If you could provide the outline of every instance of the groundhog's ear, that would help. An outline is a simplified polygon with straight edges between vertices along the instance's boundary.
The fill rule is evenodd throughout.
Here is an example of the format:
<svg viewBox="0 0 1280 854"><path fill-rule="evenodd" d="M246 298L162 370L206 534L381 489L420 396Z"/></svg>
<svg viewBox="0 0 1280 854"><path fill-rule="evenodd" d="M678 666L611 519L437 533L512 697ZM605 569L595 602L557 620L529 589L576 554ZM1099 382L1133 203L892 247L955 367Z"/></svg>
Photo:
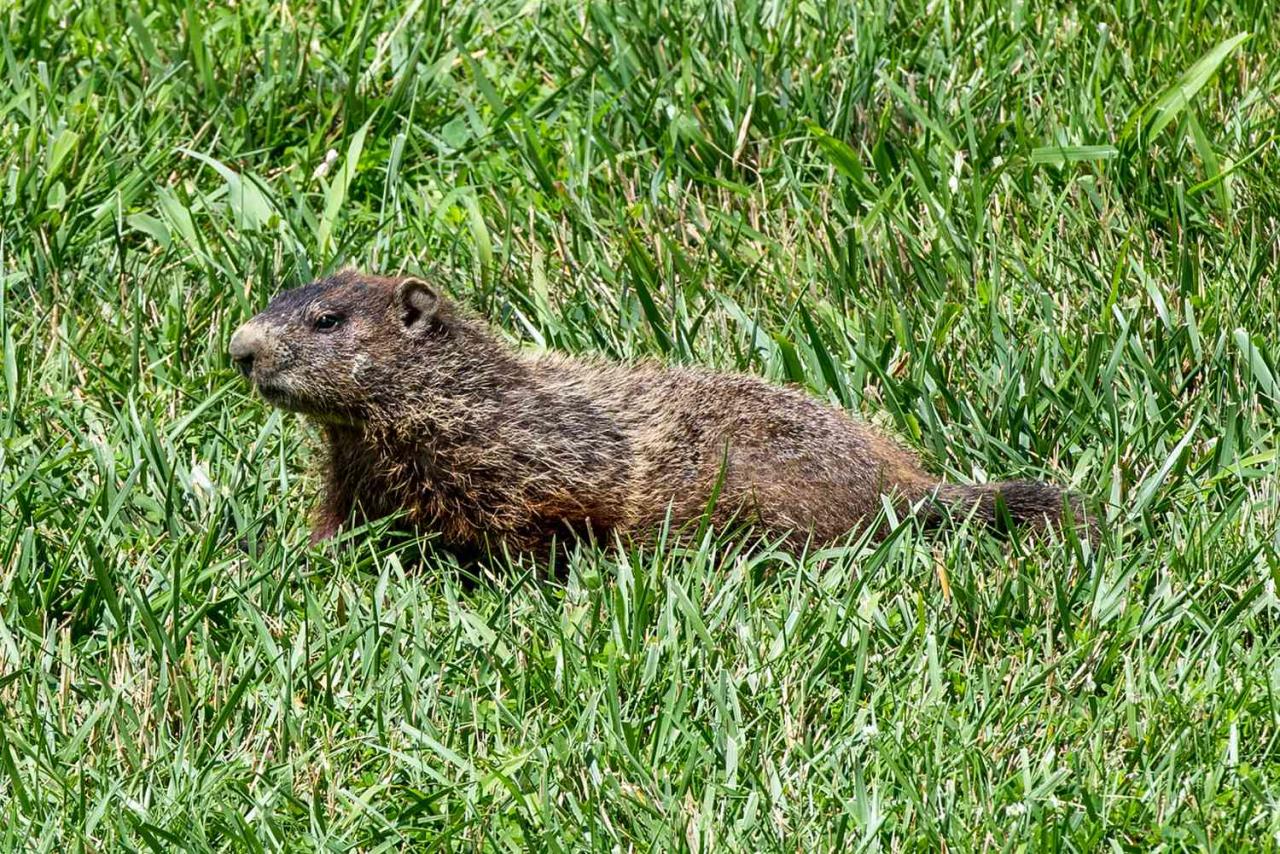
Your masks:
<svg viewBox="0 0 1280 854"><path fill-rule="evenodd" d="M439 296L435 289L422 279L412 277L402 280L397 286L395 299L403 324L407 330L416 331L427 327L435 317L439 308Z"/></svg>

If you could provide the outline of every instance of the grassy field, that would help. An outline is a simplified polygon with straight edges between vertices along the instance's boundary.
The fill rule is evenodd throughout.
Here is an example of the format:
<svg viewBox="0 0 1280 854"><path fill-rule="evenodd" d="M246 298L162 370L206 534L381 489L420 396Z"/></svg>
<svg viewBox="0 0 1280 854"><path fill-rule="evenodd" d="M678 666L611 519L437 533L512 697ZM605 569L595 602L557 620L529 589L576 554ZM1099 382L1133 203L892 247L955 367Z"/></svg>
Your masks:
<svg viewBox="0 0 1280 854"><path fill-rule="evenodd" d="M1280 296L1280 29L1267 0L1048 3L1036 0L497 3L150 3L35 1L0 9L0 848L62 851L455 847L628 850L1103 850L1276 848L1280 839ZM705 364L795 382L892 430L957 481L1043 476L1095 496L1107 519L1097 548L1066 538L997 540L967 527L930 536L904 522L886 542L794 555L722 531L685 550L577 552L557 583L504 560L463 568L426 544L356 534L316 550L306 547L305 513L316 491L306 424L254 400L224 355L230 332L276 292L342 265L428 274L522 345Z"/></svg>

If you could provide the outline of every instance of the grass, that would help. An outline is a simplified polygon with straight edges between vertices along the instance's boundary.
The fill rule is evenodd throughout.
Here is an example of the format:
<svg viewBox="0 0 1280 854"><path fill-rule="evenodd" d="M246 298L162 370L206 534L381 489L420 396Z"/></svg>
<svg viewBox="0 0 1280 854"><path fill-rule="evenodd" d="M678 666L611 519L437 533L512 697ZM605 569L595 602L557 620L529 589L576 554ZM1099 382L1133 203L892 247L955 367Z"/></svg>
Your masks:
<svg viewBox="0 0 1280 854"><path fill-rule="evenodd" d="M39 0L0 10L0 843L5 850L531 848L558 850L1110 850L1275 848L1280 837L1280 598L1280 281L1280 29L1266 0L1048 3L1041 0L438 3L127 3ZM1096 550L1062 539L998 541L968 527L929 537L904 523L887 542L796 555L716 531L694 548L577 552L562 582L539 581L517 560L461 569L433 550L358 533L333 546L306 547L305 510L315 493L305 425L253 400L224 355L230 332L275 292L340 265L428 274L523 345L705 364L795 382L894 431L956 480L1045 476L1095 496L1106 510L1105 537Z"/></svg>

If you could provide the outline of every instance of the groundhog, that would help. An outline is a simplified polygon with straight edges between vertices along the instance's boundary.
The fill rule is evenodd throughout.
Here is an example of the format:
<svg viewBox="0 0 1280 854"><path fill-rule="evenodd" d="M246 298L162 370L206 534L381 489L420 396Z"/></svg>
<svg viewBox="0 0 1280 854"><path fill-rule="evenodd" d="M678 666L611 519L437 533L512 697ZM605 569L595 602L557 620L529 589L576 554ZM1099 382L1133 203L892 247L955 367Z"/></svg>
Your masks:
<svg viewBox="0 0 1280 854"><path fill-rule="evenodd" d="M839 542L875 519L885 500L932 523L971 514L988 523L1043 526L1061 521L1064 506L1080 504L1053 485L1022 481L973 486L944 484L923 469L917 457L871 426L798 390L776 386L758 378L655 364L618 364L599 359L517 351L419 277L386 278L347 271L281 294L231 338L229 355L270 404L309 417L325 436L324 494L313 516L312 542L332 537L344 524L396 514L414 531L435 532L447 548L469 553L499 546L515 552L536 551L586 535L602 540L650 538L668 522L676 529L707 521L716 526L743 523L798 546Z"/></svg>

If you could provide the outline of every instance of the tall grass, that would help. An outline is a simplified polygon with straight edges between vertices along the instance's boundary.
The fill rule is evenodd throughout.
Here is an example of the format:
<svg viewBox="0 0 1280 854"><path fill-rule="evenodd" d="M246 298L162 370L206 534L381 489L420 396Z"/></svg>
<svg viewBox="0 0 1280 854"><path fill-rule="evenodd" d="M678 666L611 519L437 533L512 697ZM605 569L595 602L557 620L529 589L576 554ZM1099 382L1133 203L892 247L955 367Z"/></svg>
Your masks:
<svg viewBox="0 0 1280 854"><path fill-rule="evenodd" d="M1048 3L1041 0L437 3L77 3L41 0L9 4L0 15L0 848L50 850L460 847L635 850L1270 849L1280 837L1276 580L1280 580L1280 304L1275 273L1280 252L1280 31L1265 0ZM334 546L306 547L305 510L315 491L304 425L253 400L224 357L230 331L277 291L342 265L428 274L522 345L704 364L797 383L896 432L955 480L1046 477L1095 496L1107 516L1098 548L1064 539L999 541L968 527L929 538L905 523L886 541L798 555L718 531L693 548L579 550L561 582L542 581L519 559L463 568L426 546L357 533Z"/></svg>

